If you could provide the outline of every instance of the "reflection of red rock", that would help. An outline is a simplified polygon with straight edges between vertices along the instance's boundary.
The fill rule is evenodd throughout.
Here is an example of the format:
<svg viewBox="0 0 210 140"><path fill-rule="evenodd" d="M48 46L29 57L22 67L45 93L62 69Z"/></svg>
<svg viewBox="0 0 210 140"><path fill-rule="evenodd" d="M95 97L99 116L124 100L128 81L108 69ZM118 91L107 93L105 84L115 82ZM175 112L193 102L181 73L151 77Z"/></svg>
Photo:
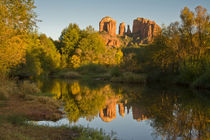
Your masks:
<svg viewBox="0 0 210 140"><path fill-rule="evenodd" d="M112 19L113 18L106 16L108 17L104 17L99 24L99 31L102 32L103 32L103 31L108 33L110 35L115 36L116 34L116 21Z"/></svg>
<svg viewBox="0 0 210 140"><path fill-rule="evenodd" d="M157 35L157 34L160 29L160 27L153 21L148 20L143 18L138 18L133 21L133 33L132 33L134 37L134 38L138 38L139 37L142 42L145 43L151 43L155 35Z"/></svg>
<svg viewBox="0 0 210 140"><path fill-rule="evenodd" d="M133 106L132 109L133 115L133 119L137 120L139 122L143 120L147 120L148 119L144 114L144 112L135 106Z"/></svg>
<svg viewBox="0 0 210 140"><path fill-rule="evenodd" d="M125 113L125 108L123 104L121 102L119 105L118 103L119 113L122 117L124 117Z"/></svg>
<svg viewBox="0 0 210 140"><path fill-rule="evenodd" d="M130 110L131 106L129 105L125 106L127 107L127 114L131 113L130 112Z"/></svg>
<svg viewBox="0 0 210 140"><path fill-rule="evenodd" d="M112 120L116 118L116 102L115 102L108 104L105 109L101 110L99 114L99 115L103 121L107 122L111 122Z"/></svg>

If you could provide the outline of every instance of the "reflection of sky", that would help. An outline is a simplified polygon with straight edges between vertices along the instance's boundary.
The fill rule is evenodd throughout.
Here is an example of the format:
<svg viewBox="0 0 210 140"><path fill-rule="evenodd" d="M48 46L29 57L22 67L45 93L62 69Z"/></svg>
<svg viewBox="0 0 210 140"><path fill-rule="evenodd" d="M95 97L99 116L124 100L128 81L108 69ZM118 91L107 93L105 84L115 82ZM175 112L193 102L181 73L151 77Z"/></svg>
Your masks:
<svg viewBox="0 0 210 140"><path fill-rule="evenodd" d="M110 133L112 131L116 132L118 137L123 140L141 140L139 139L145 140L149 140L153 139L152 135L153 131L153 129L150 125L150 120L146 120L138 122L136 122L138 121L133 119L132 110L131 108L129 114L127 114L127 108L125 108L125 115L124 117L120 116L118 106L117 104L116 109L117 118L108 123L103 121L102 120L99 116L94 118L95 119L90 122L88 121L84 118L80 118L76 123L72 123L71 125L75 125L79 126L80 125L86 127L94 128L98 129L102 128L105 132ZM55 122L42 121L38 122L38 125L60 126L65 125L69 125L69 122L67 118L65 118Z"/></svg>

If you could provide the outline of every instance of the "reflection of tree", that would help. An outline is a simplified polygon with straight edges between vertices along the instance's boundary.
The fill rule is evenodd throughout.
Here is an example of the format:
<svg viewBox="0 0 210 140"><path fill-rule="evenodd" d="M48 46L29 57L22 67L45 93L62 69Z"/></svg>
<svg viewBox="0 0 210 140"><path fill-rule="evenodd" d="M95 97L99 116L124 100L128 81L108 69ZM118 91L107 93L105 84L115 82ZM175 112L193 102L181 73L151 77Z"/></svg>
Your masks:
<svg viewBox="0 0 210 140"><path fill-rule="evenodd" d="M77 82L76 82L71 85L69 85L70 87L68 91L68 94L63 95L62 101L63 100L65 104L65 111L66 111L70 122L75 122L81 117L86 117L88 121L89 120L93 119L94 117L98 115L100 109L104 106L105 100L105 95L103 91L103 89L90 90L89 88L85 87L80 87L79 83Z"/></svg>
<svg viewBox="0 0 210 140"><path fill-rule="evenodd" d="M125 106L132 106L133 118L137 120L143 120L149 118L151 119L151 125L155 130L154 134L168 140L170 139L175 140L179 138L186 140L196 139L203 140L210 138L210 108L209 97L204 97L203 93L196 93L196 94L191 91L185 90L184 89L178 90L177 88L171 89L161 87L161 88L154 87L154 89L150 88L144 88L123 86L121 89L124 94L128 100L128 104Z"/></svg>
<svg viewBox="0 0 210 140"><path fill-rule="evenodd" d="M170 90L163 88L159 89L159 88L150 89L143 87L137 87L121 85L116 85L111 87L110 85L105 85L94 88L86 85L82 85L78 82L55 81L50 83L54 85L49 86L48 84L39 84L46 88L49 87L51 93L55 94L57 99L61 99L64 103L64 107L70 121L71 122L75 122L82 117L88 120L92 120L95 116L100 115L101 119L107 122L112 121L116 116L116 106L118 103L119 113L121 116L125 116L125 107L127 107L127 114L132 107L133 118L138 121L143 120L150 118L151 120L151 125L154 129L154 133L156 136L160 136L167 140L172 139L176 139L180 138L185 140L189 140L194 138L197 139L205 140L210 137L210 108L209 97L205 97L200 93L195 94L191 91L172 89L174 90Z"/></svg>
<svg viewBox="0 0 210 140"><path fill-rule="evenodd" d="M210 117L209 107L209 103L202 102L202 100L197 96L193 96L193 94L183 93L177 95L165 93L160 95L159 95L154 98L154 97L149 99L152 100L156 100L145 104L147 109L151 113L149 113L152 119L151 127L155 128L155 133L156 135L164 137L166 139L172 139L176 140L176 139L180 138L188 140L194 139L200 139L204 140L210 137L209 130L210 130L210 126L208 121ZM149 104L153 102L154 104Z"/></svg>
<svg viewBox="0 0 210 140"><path fill-rule="evenodd" d="M49 89L51 93L55 94L56 99L61 99L64 103L64 105L65 113L66 111L70 122L74 122L78 121L78 119L82 117L87 119L88 120L92 120L96 116L100 113L98 112L104 108L105 108L105 104L107 104L107 100L109 100L109 98L115 97L115 94L111 88L110 85L106 85L102 87L93 89L86 86L81 86L79 82L75 82L59 81L54 80L53 86L50 86L50 89Z"/></svg>

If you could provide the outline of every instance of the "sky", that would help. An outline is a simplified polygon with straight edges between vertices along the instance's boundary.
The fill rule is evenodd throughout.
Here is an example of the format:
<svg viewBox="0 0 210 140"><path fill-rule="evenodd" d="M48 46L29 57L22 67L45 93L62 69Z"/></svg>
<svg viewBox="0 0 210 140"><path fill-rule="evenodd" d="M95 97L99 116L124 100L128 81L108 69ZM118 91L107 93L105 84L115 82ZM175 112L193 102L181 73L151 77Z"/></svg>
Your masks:
<svg viewBox="0 0 210 140"><path fill-rule="evenodd" d="M48 36L56 40L58 39L63 29L67 27L70 23L74 23L78 24L81 29L85 29L87 26L91 25L96 29L94 30L99 30L99 23L102 18L106 16L110 16L117 21L117 29L120 23L124 22L132 27L133 20L138 17L142 17L154 21L161 26L163 24L168 25L172 22L180 20L179 16L181 10L186 6L193 10L196 6L200 5L206 8L209 14L210 12L210 0L35 0L35 4L37 8L35 10L38 16L38 19L42 21L37 24L39 33L44 33Z"/></svg>

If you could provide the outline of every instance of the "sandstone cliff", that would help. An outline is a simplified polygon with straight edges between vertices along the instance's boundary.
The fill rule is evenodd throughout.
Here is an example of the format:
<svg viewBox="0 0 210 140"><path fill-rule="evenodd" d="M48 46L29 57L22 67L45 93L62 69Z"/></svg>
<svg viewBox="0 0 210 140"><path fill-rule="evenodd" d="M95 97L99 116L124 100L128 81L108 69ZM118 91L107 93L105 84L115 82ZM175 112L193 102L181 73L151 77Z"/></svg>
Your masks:
<svg viewBox="0 0 210 140"><path fill-rule="evenodd" d="M116 21L112 19L113 18L106 16L108 17L105 17L100 21L99 26L99 31L102 32L106 32L110 35L115 36L116 34Z"/></svg>
<svg viewBox="0 0 210 140"><path fill-rule="evenodd" d="M122 40L121 42L120 39L121 37L121 41L123 38L129 37L133 38L132 41L126 43L126 45L131 44L136 44L134 43L141 44L148 44L153 42L154 38L161 29L154 21L151 21L147 19L142 18L138 18L133 21L133 29L132 33L129 24L127 27L127 33L125 27L126 26L124 22L119 25L119 36L116 36L116 21L112 19L113 18L107 16L102 19L99 24L99 31L101 34L104 40L106 45L112 47L119 47L124 44Z"/></svg>
<svg viewBox="0 0 210 140"><path fill-rule="evenodd" d="M108 17L105 17L100 21L99 26L99 31L101 34L104 40L106 45L110 47L120 47L121 44L120 41L116 35L116 21L112 19L113 18L106 16Z"/></svg>
<svg viewBox="0 0 210 140"><path fill-rule="evenodd" d="M125 23L123 21L121 24L120 22L119 31L119 35L121 36L125 35Z"/></svg>
<svg viewBox="0 0 210 140"><path fill-rule="evenodd" d="M127 35L130 36L132 34L130 29L130 25L128 25L127 28Z"/></svg>
<svg viewBox="0 0 210 140"><path fill-rule="evenodd" d="M102 38L103 38L106 45L110 47L117 47L117 48L121 46L121 42L117 36L112 36L108 34L101 34Z"/></svg>
<svg viewBox="0 0 210 140"><path fill-rule="evenodd" d="M147 19L142 18L138 18L133 21L133 33L132 31L133 36L135 39L138 38L141 40L141 43L150 43L152 42L154 38L157 34L160 29L160 27L153 21L151 21Z"/></svg>

